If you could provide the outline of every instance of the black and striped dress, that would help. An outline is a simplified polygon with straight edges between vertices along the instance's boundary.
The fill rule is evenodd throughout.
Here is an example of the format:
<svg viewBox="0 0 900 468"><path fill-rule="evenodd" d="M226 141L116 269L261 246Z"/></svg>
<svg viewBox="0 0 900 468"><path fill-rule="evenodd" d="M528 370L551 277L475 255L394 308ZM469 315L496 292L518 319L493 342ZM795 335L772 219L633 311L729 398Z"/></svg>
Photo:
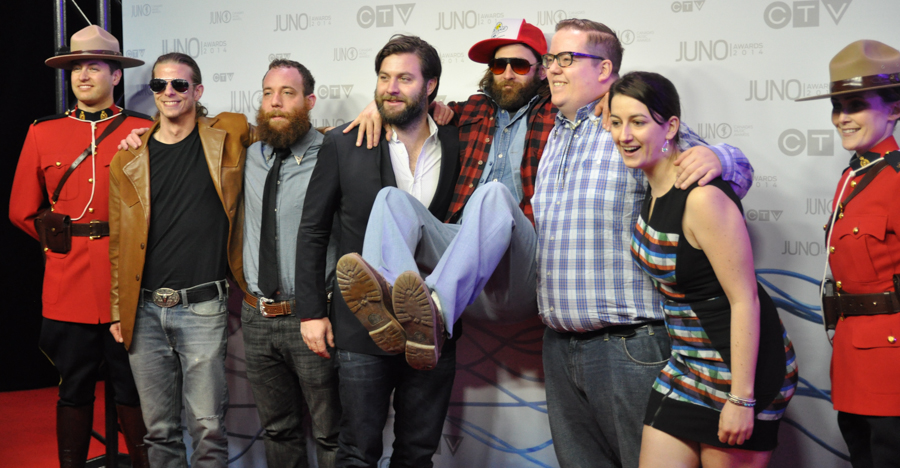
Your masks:
<svg viewBox="0 0 900 468"><path fill-rule="evenodd" d="M663 306L673 351L669 361L654 383L645 419L646 424L677 437L720 447L732 447L720 442L717 437L719 416L731 387L731 353L730 344L731 316L730 305L705 254L691 246L683 236L682 221L686 200L695 184L686 190L672 189L657 199L651 217L649 189L634 231L631 248L635 261L653 280L658 289L666 297ZM762 287L758 285L760 308L760 343L755 378L756 418L752 437L738 448L762 451L772 450L777 444L778 424L796 387L798 375L792 344L778 316L774 303ZM722 190L741 208L740 201L728 184L719 178L709 184Z"/></svg>

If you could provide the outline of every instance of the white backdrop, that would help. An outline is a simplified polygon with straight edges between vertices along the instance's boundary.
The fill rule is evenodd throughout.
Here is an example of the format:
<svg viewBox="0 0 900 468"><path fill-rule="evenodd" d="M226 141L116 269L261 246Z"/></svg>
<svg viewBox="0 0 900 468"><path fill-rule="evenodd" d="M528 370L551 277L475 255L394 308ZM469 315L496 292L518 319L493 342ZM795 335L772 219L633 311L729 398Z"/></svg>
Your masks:
<svg viewBox="0 0 900 468"><path fill-rule="evenodd" d="M474 92L485 66L467 60L468 47L487 36L496 18L523 17L550 36L558 19L577 17L602 21L617 31L626 49L622 71L647 70L663 73L677 85L682 98L683 120L711 143L725 142L741 148L756 168L755 184L744 202L758 273L780 305L781 316L795 344L802 382L787 412L772 467L847 467L846 452L828 399L830 347L818 322L817 279L821 277L825 256L823 229L837 179L848 159L830 122L830 102L793 103L794 98L824 93L828 87L828 60L844 46L857 39L874 39L900 47L891 19L899 12L896 0L699 0L691 1L645 0L548 3L532 0L505 3L468 0L390 4L375 0L336 0L328 2L225 0L124 0L123 4L125 53L149 64L126 72L127 107L149 113L156 112L147 84L152 63L162 52L181 51L193 56L202 68L205 90L202 101L213 114L223 111L241 112L253 119L259 106L261 81L270 60L281 57L303 62L314 74L318 101L312 117L314 126L337 125L350 120L371 100L374 89L374 55L393 33L419 34L439 50L444 68L438 99L463 100ZM557 467L547 421L540 353L543 326L535 320L514 326L467 322L459 353L457 379L440 449L434 460L437 467ZM234 466L265 466L257 416L245 376L238 305L234 305L229 346L231 405L227 418ZM392 438L390 427L385 432L385 468Z"/></svg>

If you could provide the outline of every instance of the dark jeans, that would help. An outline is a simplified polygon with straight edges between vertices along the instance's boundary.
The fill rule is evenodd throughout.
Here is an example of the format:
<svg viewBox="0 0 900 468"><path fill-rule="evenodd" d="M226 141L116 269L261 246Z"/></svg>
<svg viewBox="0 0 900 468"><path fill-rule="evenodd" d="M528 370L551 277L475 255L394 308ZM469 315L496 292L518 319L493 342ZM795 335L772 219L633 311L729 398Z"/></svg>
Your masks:
<svg viewBox="0 0 900 468"><path fill-rule="evenodd" d="M638 464L643 422L652 384L670 357L670 343L665 327L661 323L656 326L645 326L627 333L608 333L566 334L546 329L543 343L543 359L549 421L556 454L561 468L598 468L617 467L636 468Z"/></svg>
<svg viewBox="0 0 900 468"><path fill-rule="evenodd" d="M886 416L869 416L838 412L838 420L839 428L850 452L851 464L853 468L877 468L900 467L900 417Z"/></svg>
<svg viewBox="0 0 900 468"><path fill-rule="evenodd" d="M319 468L333 468L338 444L338 434L341 406L339 401L337 372L332 360L321 358L308 349L301 336L299 317L294 315L267 318L244 302L242 306L242 324L248 376L261 422L266 434L264 441L268 466L290 468L307 466L306 436L302 426L304 400L310 412L312 433L317 445L316 451Z"/></svg>
<svg viewBox="0 0 900 468"><path fill-rule="evenodd" d="M415 370L408 365L403 354L390 356L360 354L342 350L337 351L340 382L340 394L343 410L336 467L377 467L383 452L383 431L387 420L391 394L394 393L394 441L390 464L391 468L429 468L433 466L432 458L439 445L455 377L456 357L456 341L446 343L436 367L426 371Z"/></svg>

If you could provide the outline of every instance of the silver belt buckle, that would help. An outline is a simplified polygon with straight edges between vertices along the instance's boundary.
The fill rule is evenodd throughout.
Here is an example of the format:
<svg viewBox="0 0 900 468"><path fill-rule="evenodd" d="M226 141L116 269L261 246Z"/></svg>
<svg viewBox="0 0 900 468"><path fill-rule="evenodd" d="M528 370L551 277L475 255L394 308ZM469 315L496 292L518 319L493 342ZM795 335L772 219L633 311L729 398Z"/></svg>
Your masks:
<svg viewBox="0 0 900 468"><path fill-rule="evenodd" d="M263 317L270 317L269 313L266 310L266 304L272 304L275 302L273 299L269 299L264 297L260 297L258 306L260 313Z"/></svg>
<svg viewBox="0 0 900 468"><path fill-rule="evenodd" d="M180 302L181 298L178 291L170 288L161 288L153 291L153 301L155 305L166 308L175 306Z"/></svg>

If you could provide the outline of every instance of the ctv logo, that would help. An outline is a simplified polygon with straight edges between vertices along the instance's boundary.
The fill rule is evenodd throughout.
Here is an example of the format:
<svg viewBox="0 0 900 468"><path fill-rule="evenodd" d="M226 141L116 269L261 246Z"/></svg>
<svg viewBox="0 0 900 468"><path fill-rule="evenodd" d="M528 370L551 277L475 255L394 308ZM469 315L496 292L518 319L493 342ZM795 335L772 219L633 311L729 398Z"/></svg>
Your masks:
<svg viewBox="0 0 900 468"><path fill-rule="evenodd" d="M696 0L694 1L677 1L672 3L671 8L673 12L691 12L694 10L694 6L696 6L696 10L701 10L707 0Z"/></svg>
<svg viewBox="0 0 900 468"><path fill-rule="evenodd" d="M820 8L824 8L837 26L847 10L852 0L797 0L790 3L779 1L773 2L765 8L763 18L766 24L772 29L780 29L792 24L793 28L812 27L818 27L820 22Z"/></svg>
<svg viewBox="0 0 900 468"><path fill-rule="evenodd" d="M806 151L809 156L834 156L835 133L834 130L809 130L805 133L797 129L787 129L778 137L778 146L781 152L788 156L796 156Z"/></svg>
<svg viewBox="0 0 900 468"><path fill-rule="evenodd" d="M232 72L228 72L230 73L217 73L213 74L213 81L216 82L225 82L232 81L234 73Z"/></svg>
<svg viewBox="0 0 900 468"><path fill-rule="evenodd" d="M368 6L364 6L359 9L356 16L358 25L363 28L378 27L394 27L394 14L395 10L405 26L406 25L415 6L415 2L406 4L380 5L372 7Z"/></svg>
<svg viewBox="0 0 900 468"><path fill-rule="evenodd" d="M353 87L353 84L341 84L339 85L322 85L317 88L316 96L320 99L340 99L349 97Z"/></svg>

